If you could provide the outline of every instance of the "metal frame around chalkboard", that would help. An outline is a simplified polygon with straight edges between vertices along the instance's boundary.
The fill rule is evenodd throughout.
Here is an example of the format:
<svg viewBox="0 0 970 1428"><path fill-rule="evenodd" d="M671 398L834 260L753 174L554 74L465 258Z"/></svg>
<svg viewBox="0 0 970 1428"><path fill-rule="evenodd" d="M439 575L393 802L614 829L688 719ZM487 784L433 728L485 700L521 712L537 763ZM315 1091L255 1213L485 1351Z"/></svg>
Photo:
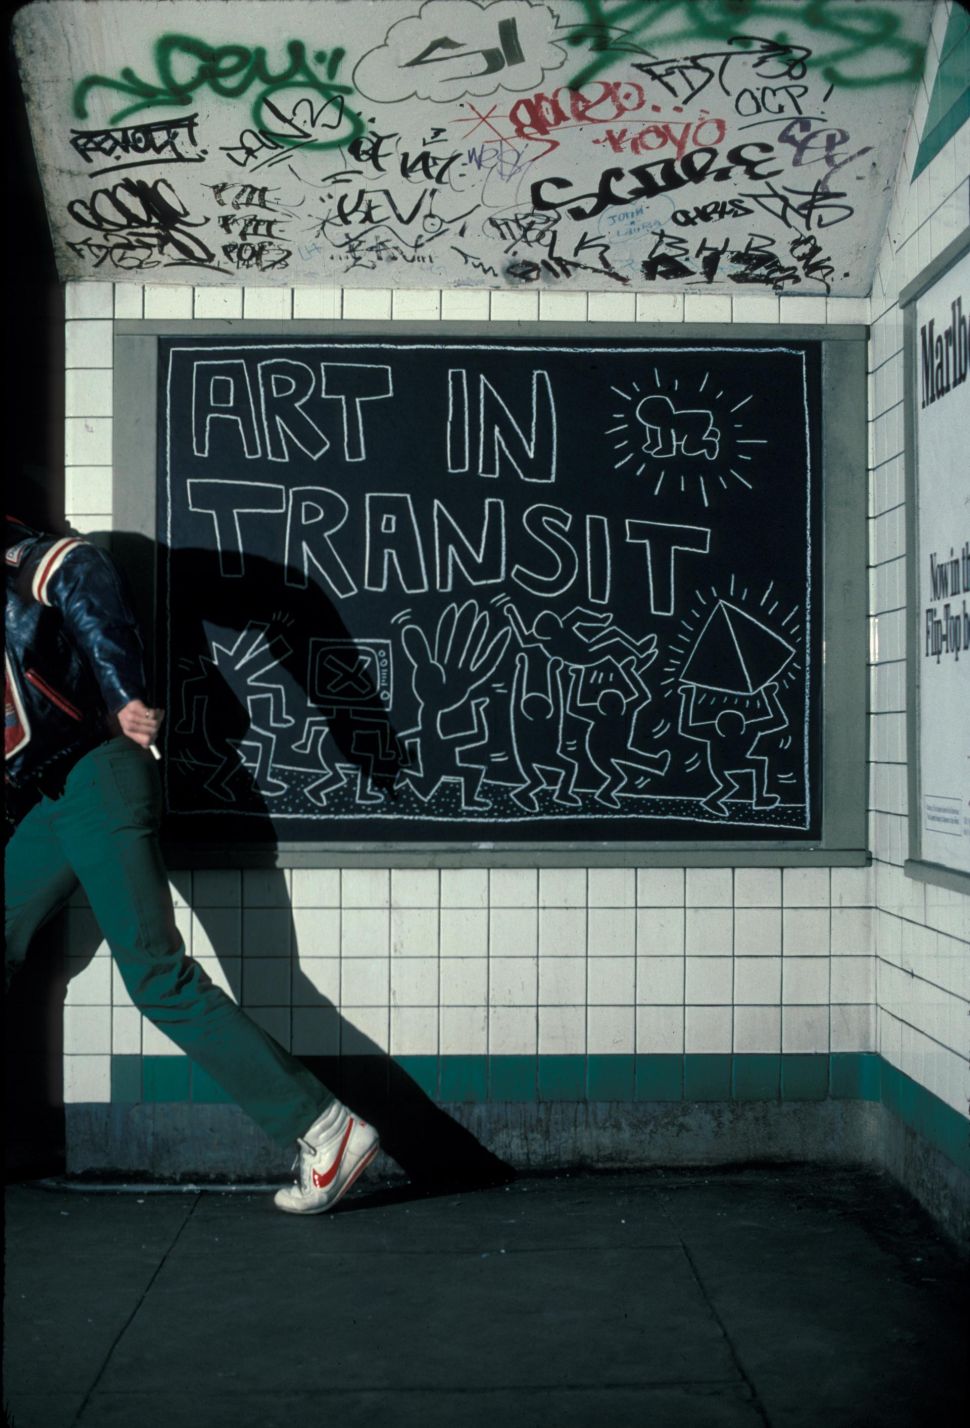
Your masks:
<svg viewBox="0 0 970 1428"><path fill-rule="evenodd" d="M905 619L906 660L908 856L904 864L904 873L915 879L966 894L970 892L970 874L925 859L922 854L921 819L922 794L920 786L921 748L919 656L914 634L920 601L918 560L910 557L907 561ZM899 306L903 314L904 358L904 428L906 551L914 558L919 550L917 428L918 379L916 359L917 300L928 292L970 249L970 229L956 238L915 278L900 291Z"/></svg>
<svg viewBox="0 0 970 1428"><path fill-rule="evenodd" d="M219 321L121 320L114 322L114 438L113 531L116 551L124 561L124 533L155 539L157 360L159 336L283 338L345 336L380 337L533 338L548 342L560 338L724 341L819 342L822 354L823 686L822 836L816 844L752 839L744 842L554 842L428 841L415 843L318 841L246 847L178 842L166 848L171 862L179 866L377 867L520 866L857 866L867 863L867 666L866 613L867 327L855 325L504 323L291 320L284 322L235 319ZM154 611L153 562L126 567L143 614Z"/></svg>

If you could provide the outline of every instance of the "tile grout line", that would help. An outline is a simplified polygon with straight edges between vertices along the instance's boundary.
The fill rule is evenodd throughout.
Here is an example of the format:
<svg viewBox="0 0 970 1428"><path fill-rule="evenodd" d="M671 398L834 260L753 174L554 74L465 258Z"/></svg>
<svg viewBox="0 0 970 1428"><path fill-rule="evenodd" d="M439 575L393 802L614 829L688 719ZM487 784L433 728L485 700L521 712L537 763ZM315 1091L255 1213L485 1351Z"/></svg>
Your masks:
<svg viewBox="0 0 970 1428"><path fill-rule="evenodd" d="M105 1355L101 1365L72 1420L71 1428L75 1428L82 1418L105 1373L115 1351L134 1320L201 1201L201 1193L196 1193L194 1200L170 1243L166 1249L131 1311L112 1341Z"/></svg>

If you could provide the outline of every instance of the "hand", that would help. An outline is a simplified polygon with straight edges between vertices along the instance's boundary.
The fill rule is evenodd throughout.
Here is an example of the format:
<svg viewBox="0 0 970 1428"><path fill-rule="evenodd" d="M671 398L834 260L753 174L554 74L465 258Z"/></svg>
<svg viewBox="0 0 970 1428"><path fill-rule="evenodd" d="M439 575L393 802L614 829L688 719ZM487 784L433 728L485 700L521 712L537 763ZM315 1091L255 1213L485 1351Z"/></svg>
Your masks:
<svg viewBox="0 0 970 1428"><path fill-rule="evenodd" d="M121 733L146 749L153 743L159 731L164 715L164 710L148 708L140 699L131 701L115 714Z"/></svg>
<svg viewBox="0 0 970 1428"><path fill-rule="evenodd" d="M423 630L413 623L402 630L402 643L413 667L411 684L421 705L429 704L439 715L460 707L475 689L493 675L511 638L512 628L502 630L490 637L489 612L480 612L475 600L468 600L459 608L456 603L450 604L439 618L436 630L433 651Z"/></svg>

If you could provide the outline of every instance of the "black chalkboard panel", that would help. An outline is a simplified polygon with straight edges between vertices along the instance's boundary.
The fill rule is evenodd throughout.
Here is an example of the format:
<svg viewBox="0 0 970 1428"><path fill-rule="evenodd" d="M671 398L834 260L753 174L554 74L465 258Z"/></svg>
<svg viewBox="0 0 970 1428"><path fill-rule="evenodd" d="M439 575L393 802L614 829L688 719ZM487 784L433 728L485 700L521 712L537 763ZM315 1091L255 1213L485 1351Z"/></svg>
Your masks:
<svg viewBox="0 0 970 1428"><path fill-rule="evenodd" d="M164 767L170 832L188 841L517 842L817 840L820 826L820 367L818 344L558 339L421 340L393 337L286 340L160 339L159 529L162 547L160 648L168 713Z"/></svg>

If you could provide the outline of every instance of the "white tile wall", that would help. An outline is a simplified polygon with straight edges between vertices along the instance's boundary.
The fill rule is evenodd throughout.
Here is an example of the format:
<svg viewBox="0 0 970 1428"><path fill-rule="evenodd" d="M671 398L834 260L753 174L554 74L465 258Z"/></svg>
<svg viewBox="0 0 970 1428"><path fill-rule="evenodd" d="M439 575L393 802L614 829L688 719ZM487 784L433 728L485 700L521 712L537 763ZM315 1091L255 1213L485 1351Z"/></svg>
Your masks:
<svg viewBox="0 0 970 1428"><path fill-rule="evenodd" d="M217 983L297 1052L325 1054L342 1034L344 1049L395 1048L399 1054L472 1051L484 1044L494 1054L555 1049L559 1052L873 1049L873 913L865 870L599 869L524 870L294 870L287 872L212 870L172 873L177 922L188 948ZM94 959L70 984L66 1046L72 1056L143 1049L146 1054L179 1054L165 1036L138 1018L102 943ZM889 953L930 959L937 979L953 975L956 961L953 935L893 919L932 938L927 945L899 936ZM97 940L86 907L72 907L72 941ZM953 899L936 897L933 916L947 928L956 922ZM913 1026L925 1031L933 1006ZM891 1004L884 972L883 1005Z"/></svg>
<svg viewBox="0 0 970 1428"><path fill-rule="evenodd" d="M451 291L203 288L78 282L67 288L67 515L80 529L111 527L112 318L252 318L522 321L873 323L869 354L871 701L871 835L874 869L591 869L293 870L284 874L211 870L172 875L185 942L211 975L298 1054L389 1048L393 1054L848 1051L877 1050L961 1111L966 1111L967 1010L970 1003L970 900L905 878L905 537L900 287L966 223L970 131L967 125L912 188L908 181L917 135L908 140L871 300L735 295ZM109 1098L109 1052L175 1054L173 1044L139 1018L103 948L72 982L66 1011L67 1095L74 1100Z"/></svg>
<svg viewBox="0 0 970 1428"><path fill-rule="evenodd" d="M237 319L243 317L243 288L195 288L194 299L194 318L199 319Z"/></svg>
<svg viewBox="0 0 970 1428"><path fill-rule="evenodd" d="M412 321L437 321L441 314L441 294L434 290L412 290L398 289L392 293L392 317L397 320Z"/></svg>
<svg viewBox="0 0 970 1428"><path fill-rule="evenodd" d="M450 321L467 321L486 322L489 317L489 292L469 289L458 289L442 293L441 318Z"/></svg>
<svg viewBox="0 0 970 1428"><path fill-rule="evenodd" d="M144 288L144 318L149 319L181 319L192 318L194 289L189 285L146 284Z"/></svg>
<svg viewBox="0 0 970 1428"><path fill-rule="evenodd" d="M338 289L331 287L298 288L293 291L293 317L297 319L330 320L340 317L341 295Z"/></svg>
<svg viewBox="0 0 970 1428"><path fill-rule="evenodd" d="M110 1055L81 1053L65 1055L63 1083L65 1103L109 1102L111 1098L110 1081Z"/></svg>
<svg viewBox="0 0 970 1428"><path fill-rule="evenodd" d="M847 905L833 870L832 949L832 1033L842 1046L846 1036L869 1034L883 1057L966 1115L968 1105L966 1076L970 999L970 898L914 882L901 871L907 853L905 739L905 587L906 575L903 420L903 328L898 292L967 225L970 130L965 125L913 185L909 179L937 63L936 43L945 29L950 5L939 5L927 65L897 181L889 228L879 257L872 301L869 377L871 450L869 526L871 639L870 796L870 842L874 857L867 907ZM866 1022L867 1003L875 1008Z"/></svg>
<svg viewBox="0 0 970 1428"><path fill-rule="evenodd" d="M537 1049L540 1055L577 1054L577 1048L585 1051L585 1009L581 1006L540 1006L538 1021L538 1038Z"/></svg>
<svg viewBox="0 0 970 1428"><path fill-rule="evenodd" d="M278 321L291 318L293 305L292 290L288 288L268 288L248 287L243 289L243 317L249 319L274 320Z"/></svg>

